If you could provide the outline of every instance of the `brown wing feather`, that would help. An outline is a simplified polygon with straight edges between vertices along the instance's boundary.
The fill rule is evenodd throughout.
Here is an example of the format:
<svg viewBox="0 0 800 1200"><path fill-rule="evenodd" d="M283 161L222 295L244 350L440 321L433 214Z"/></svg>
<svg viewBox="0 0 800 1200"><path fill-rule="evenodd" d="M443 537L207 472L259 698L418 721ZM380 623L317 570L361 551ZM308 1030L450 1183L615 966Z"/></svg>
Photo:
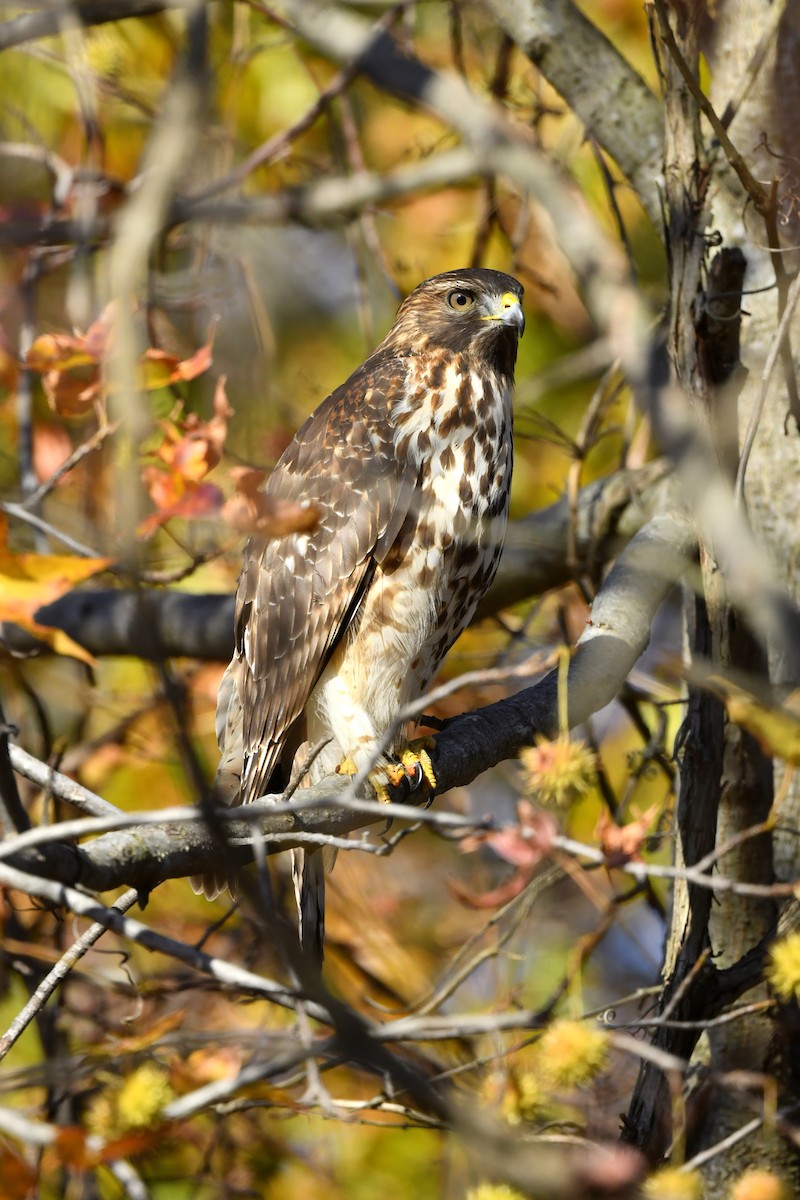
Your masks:
<svg viewBox="0 0 800 1200"><path fill-rule="evenodd" d="M311 692L338 641L353 618L376 565L391 546L410 507L416 480L396 458L388 416L390 406L404 386L406 369L402 361L384 352L373 356L314 412L289 445L266 485L267 494L294 501L311 500L320 507L320 523L305 540L300 533L267 540L260 537L249 542L237 592L235 626L236 648L221 689L218 713L218 736L222 755L218 777L221 791L233 791L241 772L240 799L246 803L263 794L290 728L301 714Z"/></svg>

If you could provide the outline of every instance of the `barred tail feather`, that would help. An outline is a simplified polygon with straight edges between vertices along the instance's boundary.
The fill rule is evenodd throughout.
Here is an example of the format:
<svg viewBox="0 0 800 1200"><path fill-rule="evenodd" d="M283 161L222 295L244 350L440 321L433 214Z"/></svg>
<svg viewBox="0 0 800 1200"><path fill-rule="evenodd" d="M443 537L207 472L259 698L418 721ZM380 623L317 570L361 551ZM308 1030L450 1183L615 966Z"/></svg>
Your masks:
<svg viewBox="0 0 800 1200"><path fill-rule="evenodd" d="M210 873L202 876L189 876L189 882L195 894L204 895L208 900L213 901L227 889L230 893L232 899L236 900L235 888L226 874Z"/></svg>

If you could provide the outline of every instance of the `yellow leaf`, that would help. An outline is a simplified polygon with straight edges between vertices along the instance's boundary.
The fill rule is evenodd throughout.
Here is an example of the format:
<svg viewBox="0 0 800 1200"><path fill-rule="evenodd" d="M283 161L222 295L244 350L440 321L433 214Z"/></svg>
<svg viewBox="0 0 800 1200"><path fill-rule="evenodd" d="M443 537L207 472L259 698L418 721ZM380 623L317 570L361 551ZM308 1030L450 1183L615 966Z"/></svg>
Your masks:
<svg viewBox="0 0 800 1200"><path fill-rule="evenodd" d="M800 765L800 693L795 692L790 695L784 705L779 707L765 704L743 688L714 675L709 681L708 687L720 697L731 720L752 734L767 755L778 758L794 766Z"/></svg>
<svg viewBox="0 0 800 1200"><path fill-rule="evenodd" d="M93 662L87 651L62 631L38 623L35 615L40 608L54 601L78 583L107 568L115 560L108 558L83 558L73 555L42 555L31 553L14 554L7 547L7 522L0 516L0 621L18 624L52 646L56 653L65 654Z"/></svg>

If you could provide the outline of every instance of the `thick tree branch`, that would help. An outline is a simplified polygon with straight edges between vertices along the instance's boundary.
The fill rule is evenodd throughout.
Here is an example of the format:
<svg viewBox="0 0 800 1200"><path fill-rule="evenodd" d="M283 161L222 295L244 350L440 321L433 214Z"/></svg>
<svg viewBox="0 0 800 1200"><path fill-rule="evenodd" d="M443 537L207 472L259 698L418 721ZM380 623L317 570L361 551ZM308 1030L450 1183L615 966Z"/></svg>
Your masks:
<svg viewBox="0 0 800 1200"><path fill-rule="evenodd" d="M74 591L37 611L38 621L63 630L96 656L131 655L155 661L163 657L186 657L227 662L233 650L233 597L221 594L194 595L171 590L99 590ZM673 507L668 463L661 459L636 470L621 470L588 485L580 493L576 518L576 543L580 567L589 573L609 563L649 517ZM478 614L482 618L529 596L536 596L568 582L573 573L567 565L570 517L568 502L565 498L553 505L511 523L497 577ZM49 648L20 627L0 624L0 640L13 654L47 653Z"/></svg>
<svg viewBox="0 0 800 1200"><path fill-rule="evenodd" d="M694 539L689 522L679 517L658 517L640 531L620 557L597 596L589 625L578 645L568 673L568 721L574 727L612 700L647 644L654 614L666 593L683 570ZM147 888L166 878L203 873L218 861L219 847L202 823L176 824L164 827L150 826L104 835L82 847L48 844L21 851L10 861L24 871L100 891L127 884ZM514 756L538 734L553 736L558 730L558 672L553 672L535 685L503 701L453 719L439 735L431 755L440 793L472 781L481 771ZM312 832L339 836L386 819L386 806L358 799L347 804L352 785L335 775L303 793L302 804L276 805L264 815L260 828L269 853L292 846L292 834ZM228 824L232 860L245 861L251 857L249 822Z"/></svg>
<svg viewBox="0 0 800 1200"><path fill-rule="evenodd" d="M457 132L484 165L484 171L505 176L536 200L551 220L560 248L572 266L592 318L605 331L629 378L638 381L647 362L643 351L648 343L650 315L631 281L624 258L616 244L606 237L571 185L535 146L527 131L511 123L501 107L478 98L460 77L433 69L414 56L404 54L390 36L348 10L310 0L285 0L284 7L301 36L327 57L345 67L357 62L362 73L381 89L428 110Z"/></svg>
<svg viewBox="0 0 800 1200"><path fill-rule="evenodd" d="M173 5L160 0L74 0L68 5L56 4L46 7L41 11L22 14L0 25L0 51L22 45L30 41L59 34L67 21L77 19L85 26L99 25L128 18L154 15Z"/></svg>

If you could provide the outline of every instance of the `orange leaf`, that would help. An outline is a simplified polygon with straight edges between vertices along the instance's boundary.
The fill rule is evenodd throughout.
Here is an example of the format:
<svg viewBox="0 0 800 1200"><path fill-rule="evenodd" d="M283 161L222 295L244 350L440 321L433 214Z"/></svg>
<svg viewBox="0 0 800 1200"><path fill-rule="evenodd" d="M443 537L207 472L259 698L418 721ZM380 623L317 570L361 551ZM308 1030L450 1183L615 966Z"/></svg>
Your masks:
<svg viewBox="0 0 800 1200"><path fill-rule="evenodd" d="M58 1128L53 1146L59 1162L65 1165L73 1167L79 1170L84 1170L90 1165L91 1157L87 1151L87 1134L80 1126L62 1126Z"/></svg>
<svg viewBox="0 0 800 1200"><path fill-rule="evenodd" d="M97 361L86 349L85 341L83 337L57 333L47 333L41 335L34 340L26 356L26 364L33 371L44 372L54 369L62 372L73 368L96 365Z"/></svg>
<svg viewBox="0 0 800 1200"><path fill-rule="evenodd" d="M144 519L137 528L137 535L143 539L149 538L164 524L170 519L179 518L187 520L211 517L220 510L224 495L216 485L207 482L196 483L187 481L182 495L178 498ZM168 479L180 479L180 476L168 475Z"/></svg>
<svg viewBox="0 0 800 1200"><path fill-rule="evenodd" d="M214 415L210 420L203 422L194 414L190 414L180 423L164 421L160 423L165 432L165 439L155 452L157 458L168 465L185 480L199 481L219 462L227 435L229 418L233 415L225 394L225 378L221 376L217 383L214 400Z"/></svg>
<svg viewBox="0 0 800 1200"><path fill-rule="evenodd" d="M101 1163L113 1161L123 1158L130 1158L148 1151L158 1144L163 1138L163 1127L127 1132L105 1143L100 1151L96 1152L93 1156L94 1163Z"/></svg>
<svg viewBox="0 0 800 1200"><path fill-rule="evenodd" d="M558 827L552 815L536 809L528 800L520 800L517 805L518 824L505 826L496 831L480 832L462 840L460 846L463 852L469 852L484 844L490 845L497 855L517 868L508 880L489 892L478 894L472 892L456 880L448 880L448 886L461 902L470 907L478 909L494 908L503 905L520 893L532 877L537 865L549 852Z"/></svg>
<svg viewBox="0 0 800 1200"><path fill-rule="evenodd" d="M0 1146L0 1179L2 1179L4 1200L23 1200L32 1195L37 1183L37 1174L34 1170L24 1159L8 1146Z"/></svg>
<svg viewBox="0 0 800 1200"><path fill-rule="evenodd" d="M141 386L146 390L153 390L180 381L190 381L209 369L212 364L213 326L207 340L196 352L187 359L181 361L178 356L156 348L151 348L146 351L142 364L142 373Z"/></svg>
<svg viewBox="0 0 800 1200"><path fill-rule="evenodd" d="M632 859L636 860L640 858L640 853L651 824L659 809L657 805L651 807L644 813L624 826L617 825L605 809L601 814L596 827L596 834L609 865L622 865Z"/></svg>
<svg viewBox="0 0 800 1200"><path fill-rule="evenodd" d="M83 416L93 408L100 398L102 390L101 374L96 366L89 370L84 370L78 375L59 369L50 370L43 377L42 383L51 409L61 417L76 417Z"/></svg>
<svg viewBox="0 0 800 1200"><path fill-rule="evenodd" d="M72 443L64 425L59 422L48 421L35 423L33 430L33 464L37 479L41 481L50 479L72 452ZM58 481L60 486L71 477L69 472Z"/></svg>
<svg viewBox="0 0 800 1200"><path fill-rule="evenodd" d="M179 362L176 368L177 378L186 381L192 380L209 369L212 364L212 349L213 339L210 337L208 342L203 345L189 358Z"/></svg>

